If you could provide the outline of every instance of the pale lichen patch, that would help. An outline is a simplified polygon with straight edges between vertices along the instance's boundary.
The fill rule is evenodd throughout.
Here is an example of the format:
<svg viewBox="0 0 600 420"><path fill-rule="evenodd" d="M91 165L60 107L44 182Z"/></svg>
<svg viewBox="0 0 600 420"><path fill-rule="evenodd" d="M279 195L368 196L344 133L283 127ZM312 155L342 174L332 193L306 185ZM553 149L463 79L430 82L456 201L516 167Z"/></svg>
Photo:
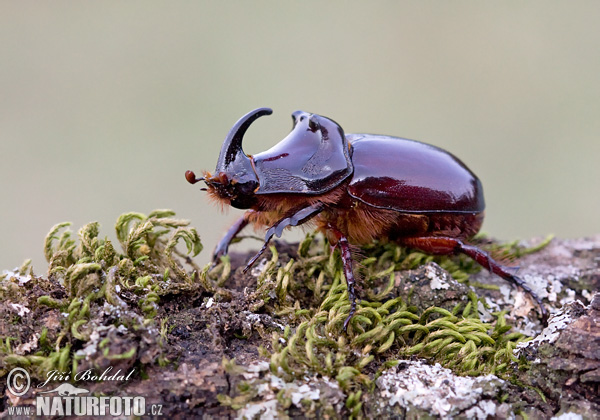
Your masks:
<svg viewBox="0 0 600 420"><path fill-rule="evenodd" d="M264 271L267 265L268 261L268 259L264 258L262 258L259 262L252 267L250 271L251 276L255 277L259 277Z"/></svg>
<svg viewBox="0 0 600 420"><path fill-rule="evenodd" d="M449 281L451 280L449 276L446 271L441 270L437 270L433 263L425 265L425 275L431 280L430 285L431 289L436 290L445 289L449 289L450 285Z"/></svg>
<svg viewBox="0 0 600 420"><path fill-rule="evenodd" d="M39 332L38 333L33 334L29 341L25 342L18 346L15 350L15 354L23 355L29 353L33 350L37 348L38 348L38 344L40 336Z"/></svg>
<svg viewBox="0 0 600 420"><path fill-rule="evenodd" d="M7 270L3 270L1 277L8 278L6 279L12 280L16 280L21 287L33 279L31 275L26 275L19 272L19 268L11 271Z"/></svg>
<svg viewBox="0 0 600 420"><path fill-rule="evenodd" d="M451 370L444 368L438 364L432 366L420 361L406 361L401 363L396 367L385 372L376 380L376 385L383 398L393 405L407 407L408 411L423 411L433 416L438 416L443 419L452 418L468 410L471 415L463 414L468 417L485 418L496 414L496 404L488 399L494 397L500 389L504 381L493 375L488 375L475 378L456 376Z"/></svg>
<svg viewBox="0 0 600 420"><path fill-rule="evenodd" d="M278 403L277 399L272 399L264 401L248 404L238 412L236 419L243 420L251 420L257 418L264 420L274 420L279 418L279 413L277 410Z"/></svg>
<svg viewBox="0 0 600 420"><path fill-rule="evenodd" d="M30 313L30 309L28 308L24 305L20 304L10 303L8 306L12 308L20 317L22 317L29 313Z"/></svg>
<svg viewBox="0 0 600 420"><path fill-rule="evenodd" d="M538 348L542 343L552 344L558 339L560 332L569 326L576 318L573 317L572 311L578 307L584 307L579 300L568 304L556 314L550 317L547 327L543 329L541 333L533 339L527 342L518 343L515 352L517 356L522 349Z"/></svg>
<svg viewBox="0 0 600 420"><path fill-rule="evenodd" d="M557 416L553 416L550 420L584 420L583 416L581 414L577 413L567 412L568 413L563 413Z"/></svg>
<svg viewBox="0 0 600 420"><path fill-rule="evenodd" d="M307 409L307 404L315 407L318 402L322 400L339 412L342 408L346 397L337 383L327 378L306 377L302 379L289 382L274 374L268 372L269 364L265 362L256 362L244 369L243 376L251 384L260 400L254 400L247 403L237 412L237 419L278 419L285 415L286 409L293 407L300 409Z"/></svg>
<svg viewBox="0 0 600 420"><path fill-rule="evenodd" d="M475 405L463 413L466 418L473 419L484 420L497 417L502 418L506 418L499 413L499 407L494 401L490 400L481 400Z"/></svg>

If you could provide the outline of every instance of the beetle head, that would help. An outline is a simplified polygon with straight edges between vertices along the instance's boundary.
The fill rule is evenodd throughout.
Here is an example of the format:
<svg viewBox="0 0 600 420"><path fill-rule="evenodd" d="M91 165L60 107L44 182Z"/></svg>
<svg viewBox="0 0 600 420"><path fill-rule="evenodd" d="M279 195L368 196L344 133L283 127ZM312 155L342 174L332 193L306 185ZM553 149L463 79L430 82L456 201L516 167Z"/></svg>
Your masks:
<svg viewBox="0 0 600 420"><path fill-rule="evenodd" d="M258 178L250 158L242 149L242 143L243 137L249 126L259 117L272 114L272 110L268 108L259 108L243 116L232 128L225 139L220 152L214 175L205 172L204 180L207 185L209 193L212 196L237 208L244 209L250 208L256 202L255 191L259 185Z"/></svg>

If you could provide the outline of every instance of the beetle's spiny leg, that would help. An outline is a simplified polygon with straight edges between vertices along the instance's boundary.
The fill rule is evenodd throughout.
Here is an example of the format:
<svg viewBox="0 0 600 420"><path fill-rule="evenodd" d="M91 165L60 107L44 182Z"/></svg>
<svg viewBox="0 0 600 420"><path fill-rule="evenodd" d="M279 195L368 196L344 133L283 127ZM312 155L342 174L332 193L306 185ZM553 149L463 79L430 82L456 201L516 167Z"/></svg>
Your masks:
<svg viewBox="0 0 600 420"><path fill-rule="evenodd" d="M492 261L493 261L491 257L487 252L487 266L485 266L486 269L491 272L492 270Z"/></svg>
<svg viewBox="0 0 600 420"><path fill-rule="evenodd" d="M355 289L355 279L353 271L353 261L350 246L346 237L341 231L329 223L326 227L335 235L337 242L335 246L339 248L343 264L344 273L347 285L348 297L351 305L348 316L344 322L343 327L344 331L346 331L349 323L356 311L356 303L357 297Z"/></svg>
<svg viewBox="0 0 600 420"><path fill-rule="evenodd" d="M509 272L510 268L502 265L493 260L486 252L474 246L465 244L458 240L459 244L460 244L458 250L463 253L472 258L480 264L484 257L490 266L489 271L516 285L529 294L531 298L535 301L540 309L543 323L546 327L548 318L548 313L546 308L542 301L526 282L516 275Z"/></svg>
<svg viewBox="0 0 600 420"><path fill-rule="evenodd" d="M270 236L268 239L266 239L263 245L259 251L255 256L250 259L246 266L243 270L243 273L246 273L254 264L266 250L267 247L270 240Z"/></svg>
<svg viewBox="0 0 600 420"><path fill-rule="evenodd" d="M338 241L338 245L340 249L341 257L343 262L344 272L346 278L348 294L350 303L351 304L349 314L343 326L345 332L349 323L356 311L356 295L354 285L355 287L355 280L353 272L353 263L349 245L346 237L342 235Z"/></svg>
<svg viewBox="0 0 600 420"><path fill-rule="evenodd" d="M410 238L404 238L401 242L407 246L417 248L429 253L441 255L448 255L461 252L473 259L484 268L519 287L527 293L537 304L540 309L543 325L547 326L548 313L546 308L542 301L526 282L514 274L510 273L510 267L506 267L498 263L486 252L472 245L467 245L460 240L455 238L445 237L414 237Z"/></svg>
<svg viewBox="0 0 600 420"><path fill-rule="evenodd" d="M324 207L321 203L317 203L310 206L301 208L280 220L268 229L265 237L265 241L262 247L259 251L248 263L243 271L245 274L265 251L271 238L275 235L280 238L284 229L289 226L296 226L304 223L322 211Z"/></svg>
<svg viewBox="0 0 600 420"><path fill-rule="evenodd" d="M516 276L519 270L520 270L520 266L503 266L506 270L510 270L513 274L514 275Z"/></svg>

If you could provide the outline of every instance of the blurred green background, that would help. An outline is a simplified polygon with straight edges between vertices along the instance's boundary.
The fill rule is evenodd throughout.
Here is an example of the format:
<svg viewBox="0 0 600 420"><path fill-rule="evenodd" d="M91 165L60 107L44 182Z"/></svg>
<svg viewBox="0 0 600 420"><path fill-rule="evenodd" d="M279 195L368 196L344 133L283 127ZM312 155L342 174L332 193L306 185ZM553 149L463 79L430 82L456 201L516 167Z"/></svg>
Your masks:
<svg viewBox="0 0 600 420"><path fill-rule="evenodd" d="M38 273L46 271L41 242L54 223L72 220L75 229L93 219L102 223L102 233L114 237L113 224L122 212L171 208L198 228L206 248L199 260L205 261L221 234L241 212L233 209L224 215L183 178L185 170L213 170L223 138L239 116L256 107L272 106L275 115L256 122L247 134L245 151L252 154L267 149L291 130L291 112L300 109L328 116L340 123L347 132L370 132L418 139L446 148L465 161L483 182L488 208L483 230L500 239L517 239L554 233L562 237L588 236L600 232L598 181L600 177L600 8L597 1L421 2L318 2L234 1L163 2L145 1L64 2L1 1L0 6L0 269L13 268L30 256Z"/></svg>

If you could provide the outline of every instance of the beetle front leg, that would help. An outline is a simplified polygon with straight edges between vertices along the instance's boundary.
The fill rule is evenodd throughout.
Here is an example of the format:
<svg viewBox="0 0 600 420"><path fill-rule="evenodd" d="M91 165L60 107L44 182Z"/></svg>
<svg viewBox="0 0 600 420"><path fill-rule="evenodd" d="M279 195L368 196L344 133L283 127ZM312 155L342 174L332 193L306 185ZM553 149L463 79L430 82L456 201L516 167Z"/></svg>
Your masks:
<svg viewBox="0 0 600 420"><path fill-rule="evenodd" d="M242 229L248 225L249 221L249 216L254 210L249 210L241 217L230 227L222 238L218 243L213 253L212 260L212 266L216 265L221 256L225 256L228 252L228 248L232 241Z"/></svg>
<svg viewBox="0 0 600 420"><path fill-rule="evenodd" d="M543 324L547 325L548 314L547 310L542 301L530 287L519 277L509 272L510 268L502 265L497 262L486 252L472 245L465 244L459 239L447 237L414 237L401 239L401 243L409 247L416 248L432 254L445 255L449 255L461 252L473 259L484 268L517 286L529 294L532 299L536 302L540 309Z"/></svg>
<svg viewBox="0 0 600 420"><path fill-rule="evenodd" d="M274 235L281 237L284 229L289 226L296 226L304 223L322 211L324 207L320 202L311 206L303 208L295 212L291 215L280 220L268 229L265 238L264 244L259 251L248 263L243 271L245 274L265 251L271 239Z"/></svg>

